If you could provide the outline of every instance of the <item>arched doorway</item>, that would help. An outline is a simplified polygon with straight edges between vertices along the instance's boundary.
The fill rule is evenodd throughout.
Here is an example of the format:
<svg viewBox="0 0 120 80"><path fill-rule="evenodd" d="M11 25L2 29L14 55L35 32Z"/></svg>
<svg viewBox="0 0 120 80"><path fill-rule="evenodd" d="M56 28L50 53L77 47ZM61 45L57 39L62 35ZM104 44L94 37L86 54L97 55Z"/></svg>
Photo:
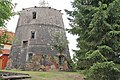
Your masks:
<svg viewBox="0 0 120 80"><path fill-rule="evenodd" d="M59 64L61 67L64 63L65 58L64 55L59 55Z"/></svg>

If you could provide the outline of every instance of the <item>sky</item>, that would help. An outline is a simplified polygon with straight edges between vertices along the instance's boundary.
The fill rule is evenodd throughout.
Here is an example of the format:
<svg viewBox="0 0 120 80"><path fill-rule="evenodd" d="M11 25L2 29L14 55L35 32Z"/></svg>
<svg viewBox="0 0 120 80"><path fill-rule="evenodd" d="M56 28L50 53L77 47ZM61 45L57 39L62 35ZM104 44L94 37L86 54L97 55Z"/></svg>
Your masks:
<svg viewBox="0 0 120 80"><path fill-rule="evenodd" d="M64 9L71 10L72 10L71 2L74 0L45 0L48 1L50 7L51 6L53 8L60 10L62 10L63 15L63 19L65 28L71 28L69 25L69 21L67 20L68 14L67 16L64 10ZM39 6L39 1L41 0L12 0L13 3L17 3L15 10L15 12L20 11L23 9L21 8L26 8L30 7ZM72 48L73 49L77 49L76 46L77 43L76 40L77 37L67 33L66 36L67 34L67 38L69 42L69 47L71 58L73 54ZM14 16L14 18L13 16L9 22L8 21L7 27L8 31L16 32L15 31L16 27L19 16Z"/></svg>

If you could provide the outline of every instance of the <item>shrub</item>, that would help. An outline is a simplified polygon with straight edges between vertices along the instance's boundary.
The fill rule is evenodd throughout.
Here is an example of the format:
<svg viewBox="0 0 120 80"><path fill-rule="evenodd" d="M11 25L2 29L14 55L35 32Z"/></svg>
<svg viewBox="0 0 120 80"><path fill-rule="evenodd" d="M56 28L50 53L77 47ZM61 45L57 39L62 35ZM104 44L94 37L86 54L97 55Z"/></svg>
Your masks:
<svg viewBox="0 0 120 80"><path fill-rule="evenodd" d="M116 68L114 63L112 62L104 62L102 63L96 63L91 67L86 75L87 75L87 76L86 80L120 80L120 70L117 68Z"/></svg>
<svg viewBox="0 0 120 80"><path fill-rule="evenodd" d="M99 50L95 50L95 51L88 53L86 53L86 58L79 61L78 64L78 66L79 64L78 69L82 70L81 69L83 70L84 69L89 69L94 63L99 62L106 62L107 60L100 52Z"/></svg>

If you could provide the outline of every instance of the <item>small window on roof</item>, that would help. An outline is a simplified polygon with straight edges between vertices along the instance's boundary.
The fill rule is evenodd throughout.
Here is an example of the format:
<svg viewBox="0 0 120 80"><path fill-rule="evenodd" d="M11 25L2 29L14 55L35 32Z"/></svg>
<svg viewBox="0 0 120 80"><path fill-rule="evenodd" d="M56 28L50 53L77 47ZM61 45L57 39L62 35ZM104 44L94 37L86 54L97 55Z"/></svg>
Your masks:
<svg viewBox="0 0 120 80"><path fill-rule="evenodd" d="M36 19L36 12L31 13L33 14L33 19Z"/></svg>

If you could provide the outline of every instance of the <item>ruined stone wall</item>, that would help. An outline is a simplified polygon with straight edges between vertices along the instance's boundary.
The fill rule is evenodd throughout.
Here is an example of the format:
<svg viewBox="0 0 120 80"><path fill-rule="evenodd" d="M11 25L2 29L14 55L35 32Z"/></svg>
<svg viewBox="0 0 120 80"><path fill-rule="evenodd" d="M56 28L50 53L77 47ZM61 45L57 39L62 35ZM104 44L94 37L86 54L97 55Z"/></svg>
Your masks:
<svg viewBox="0 0 120 80"><path fill-rule="evenodd" d="M40 71L45 71L56 70L60 70L60 68L63 70L68 70L67 58L66 60L65 58L63 65L61 65L63 66L59 65L59 61L58 56L46 55L39 54L35 54L30 61L26 62L26 64L24 68L25 70L29 70Z"/></svg>

